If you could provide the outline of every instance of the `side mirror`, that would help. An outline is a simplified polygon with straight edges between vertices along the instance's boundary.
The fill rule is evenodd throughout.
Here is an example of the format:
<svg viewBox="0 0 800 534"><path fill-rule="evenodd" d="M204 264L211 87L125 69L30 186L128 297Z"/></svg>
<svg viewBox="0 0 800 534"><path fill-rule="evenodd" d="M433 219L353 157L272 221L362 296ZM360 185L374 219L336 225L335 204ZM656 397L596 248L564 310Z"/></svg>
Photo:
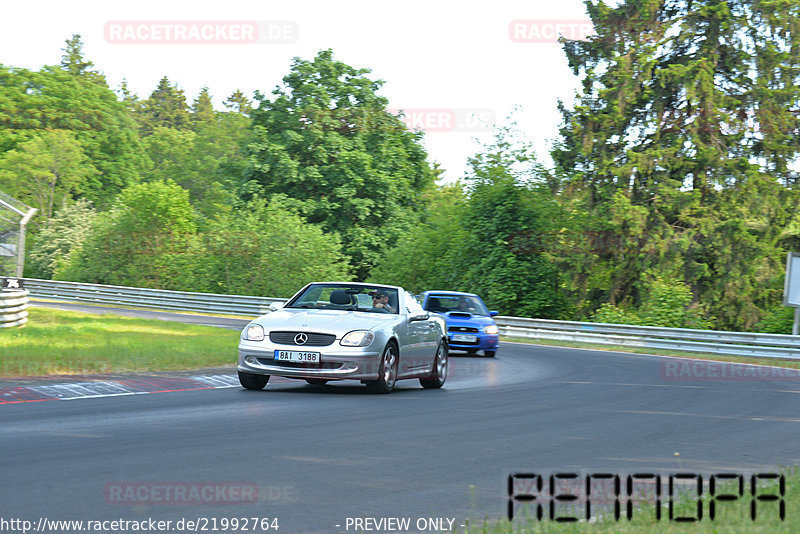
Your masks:
<svg viewBox="0 0 800 534"><path fill-rule="evenodd" d="M278 311L284 307L284 303L280 302L273 302L269 305L269 309L274 312L274 311Z"/></svg>
<svg viewBox="0 0 800 534"><path fill-rule="evenodd" d="M409 322L420 321L429 320L430 316L427 312L422 314L414 315L409 316L408 320Z"/></svg>
<svg viewBox="0 0 800 534"><path fill-rule="evenodd" d="M499 313L498 311L490 311L489 313L491 317L494 317L500 314Z"/></svg>

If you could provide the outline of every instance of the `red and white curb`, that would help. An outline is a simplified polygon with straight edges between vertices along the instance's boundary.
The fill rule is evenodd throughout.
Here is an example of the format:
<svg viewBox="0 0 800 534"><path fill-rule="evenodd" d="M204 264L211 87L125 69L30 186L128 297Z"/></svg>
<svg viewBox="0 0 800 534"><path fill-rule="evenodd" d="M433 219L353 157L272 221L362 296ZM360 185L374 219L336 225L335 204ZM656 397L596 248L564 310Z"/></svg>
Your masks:
<svg viewBox="0 0 800 534"><path fill-rule="evenodd" d="M144 377L125 379L105 380L24 386L0 387L0 405L5 404L59 400L75 400L80 399L171 392L241 387L237 375L216 374L187 377Z"/></svg>

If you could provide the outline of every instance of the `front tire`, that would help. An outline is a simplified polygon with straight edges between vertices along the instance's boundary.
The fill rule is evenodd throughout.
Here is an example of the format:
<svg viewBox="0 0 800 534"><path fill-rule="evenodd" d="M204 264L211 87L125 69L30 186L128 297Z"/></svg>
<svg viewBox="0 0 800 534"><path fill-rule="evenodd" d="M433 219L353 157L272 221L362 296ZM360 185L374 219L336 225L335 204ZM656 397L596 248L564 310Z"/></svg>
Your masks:
<svg viewBox="0 0 800 534"><path fill-rule="evenodd" d="M448 360L449 350L446 341L442 341L438 346L433 365L432 373L426 378L420 378L419 380L422 387L428 389L437 389L442 387L446 381L448 366Z"/></svg>
<svg viewBox="0 0 800 534"><path fill-rule="evenodd" d="M249 390L260 390L264 388L269 381L270 375L262 375L247 373L238 370L238 376L241 386Z"/></svg>
<svg viewBox="0 0 800 534"><path fill-rule="evenodd" d="M488 350L484 351L485 356L489 358L493 358L495 356L496 352L495 350Z"/></svg>
<svg viewBox="0 0 800 534"><path fill-rule="evenodd" d="M386 347L381 357L381 361L379 369L379 376L378 380L366 382L367 390L372 393L390 393L394 388L397 380L398 368L398 349L394 343L389 343Z"/></svg>

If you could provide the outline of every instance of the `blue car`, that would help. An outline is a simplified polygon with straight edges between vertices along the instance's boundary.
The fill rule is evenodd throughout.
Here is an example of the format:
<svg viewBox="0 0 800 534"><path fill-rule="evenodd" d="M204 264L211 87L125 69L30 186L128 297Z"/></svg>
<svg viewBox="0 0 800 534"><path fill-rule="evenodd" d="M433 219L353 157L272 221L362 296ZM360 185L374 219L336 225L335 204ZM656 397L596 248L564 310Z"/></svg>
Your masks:
<svg viewBox="0 0 800 534"><path fill-rule="evenodd" d="M494 357L499 345L498 328L493 317L498 315L498 311L489 311L479 296L469 293L450 291L427 291L418 296L423 308L432 313L440 314L445 318L449 345L450 350L459 350L474 354L481 349L487 357Z"/></svg>

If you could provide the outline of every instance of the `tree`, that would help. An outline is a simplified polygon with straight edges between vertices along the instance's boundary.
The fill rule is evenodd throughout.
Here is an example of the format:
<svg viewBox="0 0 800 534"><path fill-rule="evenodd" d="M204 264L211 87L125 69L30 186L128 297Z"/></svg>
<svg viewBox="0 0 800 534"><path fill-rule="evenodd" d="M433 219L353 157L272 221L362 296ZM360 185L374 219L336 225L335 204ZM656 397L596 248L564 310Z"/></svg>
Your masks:
<svg viewBox="0 0 800 534"><path fill-rule="evenodd" d="M122 191L112 208L96 216L89 234L78 250L71 254L69 263L59 272L65 279L94 283L183 290L191 290L198 286L196 271L202 252L196 233L195 215L190 203L188 192L173 182L151 182L130 187Z"/></svg>
<svg viewBox="0 0 800 534"><path fill-rule="evenodd" d="M463 272L472 254L465 246L471 230L465 225L467 197L464 192L464 183L440 186L426 193L421 202L425 207L420 215L421 221L408 232L399 238L395 247L380 256L375 268L370 272L370 282L399 284L410 291L417 293L430 289L450 289L463 287ZM402 260L413 257L413 261Z"/></svg>
<svg viewBox="0 0 800 534"><path fill-rule="evenodd" d="M584 42L564 41L569 64L583 82L572 109L560 104L564 120L559 144L553 152L558 174L564 177L562 203L578 212L581 224L572 228L563 244L563 263L572 273L572 296L586 314L604 302L639 309L647 292L648 276L685 281L692 290L694 303L706 303L719 328L751 328L771 305L776 289L773 281L780 270L781 236L798 201L795 191L781 191L778 182L794 187L800 136L798 125L800 62L797 19L800 2L753 2L746 0L627 1L611 6L604 2L586 2L597 35ZM748 200L757 190L762 196L757 204Z"/></svg>
<svg viewBox="0 0 800 534"><path fill-rule="evenodd" d="M47 220L43 229L37 234L32 246L25 266L29 276L34 278L55 279L60 279L60 272L69 265L73 253L78 250L88 236L97 214L86 199L82 199L72 203L64 203L51 219Z"/></svg>
<svg viewBox="0 0 800 534"><path fill-rule="evenodd" d="M203 87L194 102L191 109L192 113L191 118L193 123L213 121L215 118L215 114L210 93L208 87Z"/></svg>
<svg viewBox="0 0 800 534"><path fill-rule="evenodd" d="M800 57L790 52L800 46L793 17L800 13L800 2L793 0L780 4L742 0L672 0L661 2L627 1L613 8L601 2L586 4L598 35L587 41L564 41L569 64L583 83L572 111L561 106L564 119L561 147L554 152L560 165L569 173L579 172L594 201L608 198L617 190L630 191L634 203L640 203L658 193L660 188L690 188L708 197L718 188L731 186L758 172L778 170L774 177L791 181L794 176L786 163L797 159L800 137L796 112L800 97L798 82ZM790 151L775 152L764 149L779 139Z"/></svg>
<svg viewBox="0 0 800 534"><path fill-rule="evenodd" d="M307 220L341 236L345 252L351 258L358 279L364 279L379 257L378 251L385 250L414 225L420 207L418 201L420 193L432 187L434 176L420 142L421 134L409 132L399 119L385 110L387 100L377 94L383 82L368 79L368 69L356 69L334 59L331 50L321 51L312 61L295 59L282 87L276 88L271 99L257 93L258 108L252 112L254 123L253 140L249 147L251 164L248 177L262 185L266 195L284 194Z"/></svg>
<svg viewBox="0 0 800 534"><path fill-rule="evenodd" d="M195 123L194 131L160 127L156 127L152 134L143 139L144 151L153 165L144 174L145 180L171 180L188 190L193 203L202 213L212 219L220 209L229 209L235 203L245 162L244 147L249 130L249 119L237 114L219 113L209 120Z"/></svg>
<svg viewBox="0 0 800 534"><path fill-rule="evenodd" d="M104 76L93 70L94 63L83 56L83 44L80 34L73 34L71 38L66 40L61 62L62 69L75 76L81 76L93 81L102 85L106 85L106 81Z"/></svg>
<svg viewBox="0 0 800 534"><path fill-rule="evenodd" d="M198 181L203 170L197 163L195 149L195 141L198 135L190 130L182 130L164 127L156 127L151 134L143 139L143 147L152 164L145 176L150 181L159 181L172 180L188 190L203 186Z"/></svg>
<svg viewBox="0 0 800 534"><path fill-rule="evenodd" d="M345 280L350 278L349 265L342 252L342 247L338 236L326 234L318 226L309 224L291 210L287 210L285 199L276 196L268 202L263 199L256 198L232 212L220 214L211 224L203 236L206 254L203 265L207 291L255 295L289 297L310 280Z"/></svg>
<svg viewBox="0 0 800 534"><path fill-rule="evenodd" d="M172 84L165 75L160 80L155 90L151 93L150 97L142 102L142 106L137 118L140 128L140 132L144 135L148 135L157 127L165 127L177 129L188 129L191 122L188 105L185 98L184 91L178 88L177 84Z"/></svg>
<svg viewBox="0 0 800 534"><path fill-rule="evenodd" d="M87 182L99 173L85 155L80 144L72 132L61 130L46 130L36 134L33 138L19 145L17 149L8 151L0 159L0 188L24 202L35 205L46 219L52 217L54 205L64 203L71 198L73 194L83 192Z"/></svg>
<svg viewBox="0 0 800 534"><path fill-rule="evenodd" d="M228 97L224 103L226 108L233 112L249 116L252 111L252 101L244 95L241 90L238 89Z"/></svg>
<svg viewBox="0 0 800 534"><path fill-rule="evenodd" d="M136 94L130 91L127 80L124 77L117 92L120 99L126 106L130 115L133 116L140 110L142 104Z"/></svg>
<svg viewBox="0 0 800 534"><path fill-rule="evenodd" d="M79 75L72 74L59 67L45 67L38 72L0 66L0 153L6 152L31 139L43 130L71 130L91 163L99 172L88 179L82 186L80 193L99 207L105 207L125 186L139 181L139 173L147 164L140 145L134 122L128 115L126 107L106 85Z"/></svg>
<svg viewBox="0 0 800 534"><path fill-rule="evenodd" d="M537 162L529 143L517 141L513 127L499 128L494 141L470 159L471 172L468 177L470 196L463 224L470 230L468 237L462 248L470 259L462 276L462 287L481 295L489 306L508 314L530 317L561 318L567 313L567 303L558 271L550 253L563 218L561 211L553 199L549 185L552 180Z"/></svg>
<svg viewBox="0 0 800 534"><path fill-rule="evenodd" d="M274 296L289 296L311 279L349 279L349 268L338 237L325 234L319 227L307 223L295 213L285 208L285 199L277 197L268 202L262 199L255 199L229 212L219 212L204 232L198 232L197 218L189 201L189 192L171 181L155 181L134 186L123 191L112 209L93 218L87 235L77 244L69 242L69 254L61 254L62 249L42 248L42 259L59 258L59 266L55 272L62 279L86 282L179 290Z"/></svg>
<svg viewBox="0 0 800 534"><path fill-rule="evenodd" d="M568 306L554 259L550 253L564 218L550 191L552 179L536 161L530 144L517 141L517 134L510 127L498 129L495 140L470 159L471 171L465 184L439 189L434 195L419 224L399 241L372 273L375 282L394 280L415 291L430 289L457 290L479 293L490 307L508 315L560 318L568 313ZM398 258L414 258L399 262Z"/></svg>

